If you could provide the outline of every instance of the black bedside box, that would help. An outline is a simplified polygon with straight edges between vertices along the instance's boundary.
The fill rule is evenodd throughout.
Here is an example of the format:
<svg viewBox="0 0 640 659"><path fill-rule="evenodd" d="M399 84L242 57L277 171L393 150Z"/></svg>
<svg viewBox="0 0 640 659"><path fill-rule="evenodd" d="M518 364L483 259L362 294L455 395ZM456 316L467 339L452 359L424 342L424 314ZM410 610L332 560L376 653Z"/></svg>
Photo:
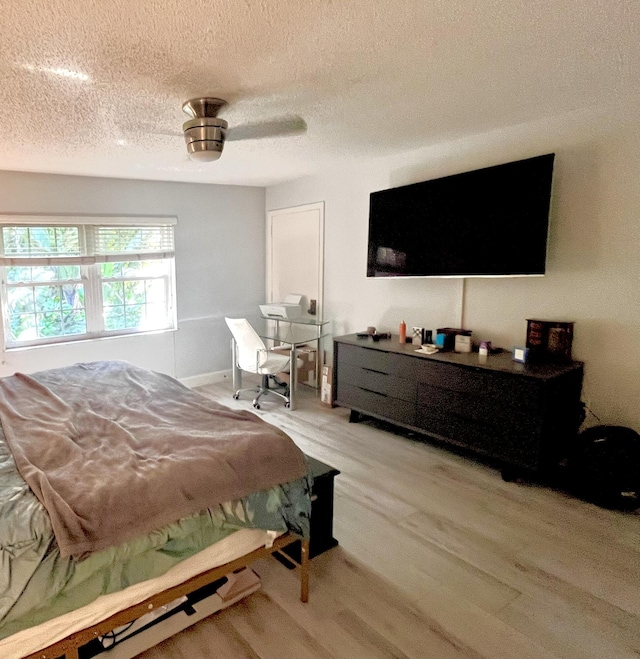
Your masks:
<svg viewBox="0 0 640 659"><path fill-rule="evenodd" d="M340 471L314 458L307 456L310 465L313 478L311 522L309 558L312 558L339 544L333 535L334 478ZM300 561L300 542L295 542L281 550L295 560Z"/></svg>

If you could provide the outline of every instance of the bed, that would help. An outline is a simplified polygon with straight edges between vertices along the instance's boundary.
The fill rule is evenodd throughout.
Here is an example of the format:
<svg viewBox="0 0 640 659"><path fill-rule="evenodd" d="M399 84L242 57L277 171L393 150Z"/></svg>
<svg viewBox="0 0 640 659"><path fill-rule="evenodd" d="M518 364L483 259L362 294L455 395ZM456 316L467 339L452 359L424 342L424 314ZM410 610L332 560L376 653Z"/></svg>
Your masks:
<svg viewBox="0 0 640 659"><path fill-rule="evenodd" d="M286 434L247 411L232 410L188 389L169 376L148 371L125 362L96 362L0 379L0 656L77 657L78 648L90 640L186 593L301 539L301 600L308 598L308 549L311 479L304 455Z"/></svg>

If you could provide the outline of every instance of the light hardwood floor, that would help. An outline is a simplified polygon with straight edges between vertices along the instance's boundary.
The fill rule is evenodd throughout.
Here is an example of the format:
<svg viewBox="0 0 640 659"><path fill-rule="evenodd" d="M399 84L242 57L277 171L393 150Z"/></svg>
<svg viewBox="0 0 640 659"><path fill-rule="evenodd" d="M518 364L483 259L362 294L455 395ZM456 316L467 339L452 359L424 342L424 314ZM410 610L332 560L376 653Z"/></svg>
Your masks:
<svg viewBox="0 0 640 659"><path fill-rule="evenodd" d="M273 559L255 564L262 579L262 589L237 605L206 619L143 654L143 658L254 657L425 657L640 657L640 514L609 511L534 483L505 483L496 469L407 435L393 433L370 422L349 424L347 409L321 407L315 391L302 387L300 408L290 413L277 399L266 400L257 414L286 431L305 452L341 470L336 482L334 530L340 546L312 560L310 603L299 603L297 575ZM229 382L198 389L228 406L252 410L249 396L234 402Z"/></svg>

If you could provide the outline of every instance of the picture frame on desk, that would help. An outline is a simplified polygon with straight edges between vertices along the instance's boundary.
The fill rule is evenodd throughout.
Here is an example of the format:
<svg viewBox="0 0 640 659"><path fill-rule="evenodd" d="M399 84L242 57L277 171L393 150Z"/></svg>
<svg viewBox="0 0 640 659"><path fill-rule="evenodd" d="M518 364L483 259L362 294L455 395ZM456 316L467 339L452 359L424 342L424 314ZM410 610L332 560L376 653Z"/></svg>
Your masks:
<svg viewBox="0 0 640 659"><path fill-rule="evenodd" d="M517 346L513 348L512 358L514 362L523 363L527 363L529 355L529 348L521 346Z"/></svg>

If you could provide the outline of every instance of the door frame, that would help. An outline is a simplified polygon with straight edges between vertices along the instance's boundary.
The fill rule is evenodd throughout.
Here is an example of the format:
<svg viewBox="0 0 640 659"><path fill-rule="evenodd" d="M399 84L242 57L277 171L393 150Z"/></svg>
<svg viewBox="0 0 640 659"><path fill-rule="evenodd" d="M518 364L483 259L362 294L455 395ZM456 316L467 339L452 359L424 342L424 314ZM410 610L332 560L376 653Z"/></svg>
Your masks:
<svg viewBox="0 0 640 659"><path fill-rule="evenodd" d="M310 211L317 211L319 215L318 218L318 243L317 247L318 251L318 280L319 284L317 304L319 311L317 315L318 320L322 320L324 315L324 201L267 211L266 226L266 259L265 294L267 302L277 302L277 300L269 300L272 287L272 261L273 255L272 232L272 228L274 217L295 213Z"/></svg>

